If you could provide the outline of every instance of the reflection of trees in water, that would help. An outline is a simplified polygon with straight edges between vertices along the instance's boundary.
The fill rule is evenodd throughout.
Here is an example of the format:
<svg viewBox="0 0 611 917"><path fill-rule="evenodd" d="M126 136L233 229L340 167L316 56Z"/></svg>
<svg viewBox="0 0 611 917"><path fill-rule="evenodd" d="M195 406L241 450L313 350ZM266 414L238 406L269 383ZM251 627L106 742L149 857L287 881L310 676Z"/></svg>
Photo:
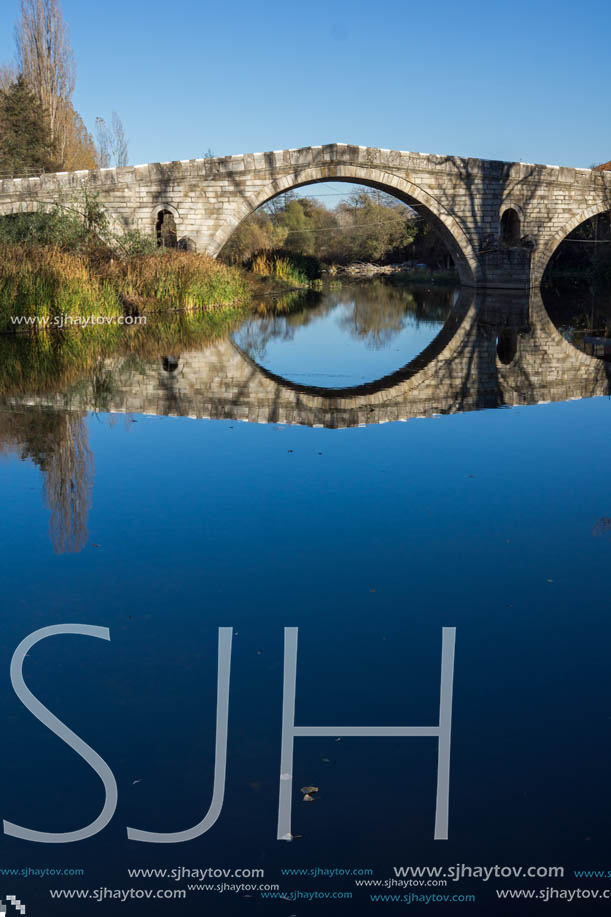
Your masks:
<svg viewBox="0 0 611 917"><path fill-rule="evenodd" d="M308 294L294 303L288 312L271 312L245 323L234 336L236 342L252 359L261 361L265 356L267 346L271 340L291 341L297 330L321 319L340 307L345 312L339 316L339 326L373 350L385 349L409 322L416 325L445 322L452 306L453 289L439 289L407 288L377 279L358 285L343 286L324 294Z"/></svg>
<svg viewBox="0 0 611 917"><path fill-rule="evenodd" d="M56 554L79 552L85 546L88 535L87 525L94 471L94 461L89 445L85 414L49 411L33 409L25 412L9 412L0 414L0 449L4 452L16 452L22 460L31 459L43 473L45 499L51 514L49 526L50 535Z"/></svg>
<svg viewBox="0 0 611 917"><path fill-rule="evenodd" d="M401 307L397 308L397 304L384 298L379 298L374 301L370 300L361 301L356 297L349 306L349 310L340 317L339 324L342 329L348 331L352 337L363 341L368 348L374 350L381 350L386 348L395 336L399 334L404 327L407 315L405 309Z"/></svg>

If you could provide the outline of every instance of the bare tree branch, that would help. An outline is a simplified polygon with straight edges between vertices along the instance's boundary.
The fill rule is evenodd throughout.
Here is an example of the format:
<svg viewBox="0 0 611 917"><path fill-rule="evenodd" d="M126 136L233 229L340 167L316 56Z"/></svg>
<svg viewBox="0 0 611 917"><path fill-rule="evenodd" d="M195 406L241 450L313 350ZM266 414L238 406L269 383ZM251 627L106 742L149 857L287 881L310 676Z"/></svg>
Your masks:
<svg viewBox="0 0 611 917"><path fill-rule="evenodd" d="M65 137L61 136L62 110L66 102L70 101L75 86L76 66L59 0L20 0L21 17L16 29L17 62L18 68L42 104L48 119L51 140L56 146L58 157L63 162L63 148Z"/></svg>
<svg viewBox="0 0 611 917"><path fill-rule="evenodd" d="M96 118L96 136L99 162L103 169L111 166L120 167L128 165L128 143L121 119L116 111L113 111L110 127L102 117Z"/></svg>

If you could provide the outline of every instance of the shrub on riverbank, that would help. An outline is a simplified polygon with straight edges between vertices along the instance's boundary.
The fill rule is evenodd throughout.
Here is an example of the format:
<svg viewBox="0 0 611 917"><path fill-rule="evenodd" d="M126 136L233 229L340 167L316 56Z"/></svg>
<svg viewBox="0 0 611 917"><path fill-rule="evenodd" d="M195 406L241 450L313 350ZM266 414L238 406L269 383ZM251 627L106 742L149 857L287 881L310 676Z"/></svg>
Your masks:
<svg viewBox="0 0 611 917"><path fill-rule="evenodd" d="M114 259L100 268L100 276L124 297L133 300L145 310L168 305L182 309L230 303L247 298L249 289L243 273L220 262L208 255L166 249L160 254L138 256L125 259Z"/></svg>
<svg viewBox="0 0 611 917"><path fill-rule="evenodd" d="M16 316L50 318L63 314L71 316L103 316L118 318L126 313L135 314L176 309L219 309L249 298L248 283L239 269L229 267L206 255L166 250L157 253L118 258L106 249L93 249L87 253L65 252L56 246L0 244L0 332L29 327L24 323L17 325L11 319Z"/></svg>
<svg viewBox="0 0 611 917"><path fill-rule="evenodd" d="M321 263L316 257L282 249L264 250L254 254L247 264L248 269L254 274L260 276L271 277L289 286L306 288L316 286L321 276Z"/></svg>

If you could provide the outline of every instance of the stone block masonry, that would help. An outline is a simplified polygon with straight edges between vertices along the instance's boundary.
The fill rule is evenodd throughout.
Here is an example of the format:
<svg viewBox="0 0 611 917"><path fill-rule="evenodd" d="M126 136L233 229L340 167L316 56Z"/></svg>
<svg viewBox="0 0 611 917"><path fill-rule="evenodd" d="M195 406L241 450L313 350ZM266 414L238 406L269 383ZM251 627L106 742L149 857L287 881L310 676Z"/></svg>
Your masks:
<svg viewBox="0 0 611 917"><path fill-rule="evenodd" d="M305 185L329 180L364 184L394 195L430 220L445 241L455 261L463 285L504 289L525 289L538 286L551 255L566 235L586 219L611 209L611 172L396 151L340 143L211 159L198 159L103 170L50 174L37 178L0 180L0 215L37 209L72 200L83 187L98 194L116 228L154 234L160 211L167 210L175 217L178 239L186 246L216 256L240 222L262 204L278 194Z"/></svg>

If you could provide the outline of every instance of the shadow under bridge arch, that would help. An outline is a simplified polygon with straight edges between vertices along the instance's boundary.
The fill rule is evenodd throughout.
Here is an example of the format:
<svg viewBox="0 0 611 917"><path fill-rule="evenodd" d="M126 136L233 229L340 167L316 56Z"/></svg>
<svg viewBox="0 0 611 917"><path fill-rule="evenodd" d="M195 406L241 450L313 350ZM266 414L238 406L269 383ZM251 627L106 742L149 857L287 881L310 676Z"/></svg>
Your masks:
<svg viewBox="0 0 611 917"><path fill-rule="evenodd" d="M531 287L539 290L543 282L546 269L550 263L552 258L563 242L567 241L570 234L592 218L611 213L611 192L593 205L571 216L566 223L554 232L540 248L536 250L531 269Z"/></svg>
<svg viewBox="0 0 611 917"><path fill-rule="evenodd" d="M236 216L225 223L215 236L211 253L216 256L242 221L261 206L279 195L303 186L325 182L343 182L367 186L391 195L420 213L434 228L444 242L453 259L462 285L475 287L481 280L481 266L475 250L458 217L445 208L433 194L408 179L376 167L368 167L331 163L310 167L292 172L263 184L257 192L240 191Z"/></svg>

